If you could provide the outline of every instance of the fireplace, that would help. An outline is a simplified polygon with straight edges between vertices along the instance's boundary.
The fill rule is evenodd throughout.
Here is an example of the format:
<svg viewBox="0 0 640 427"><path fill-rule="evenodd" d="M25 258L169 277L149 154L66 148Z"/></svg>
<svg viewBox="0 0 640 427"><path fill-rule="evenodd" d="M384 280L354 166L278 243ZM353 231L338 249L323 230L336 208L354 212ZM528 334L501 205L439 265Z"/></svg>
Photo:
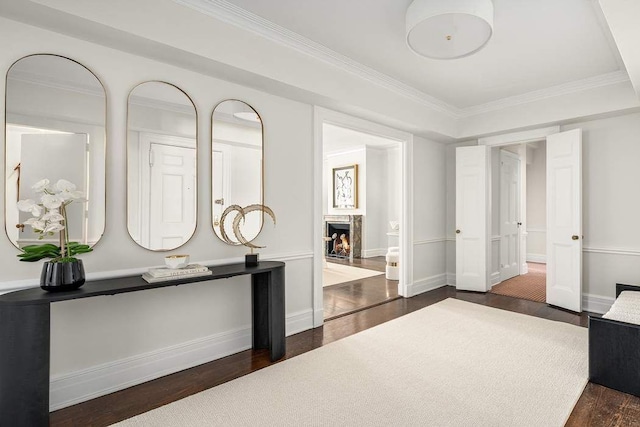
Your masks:
<svg viewBox="0 0 640 427"><path fill-rule="evenodd" d="M324 236L326 237L325 256L331 258L352 259L361 257L361 241L362 219L361 215L346 215L342 216L325 216L324 221Z"/></svg>

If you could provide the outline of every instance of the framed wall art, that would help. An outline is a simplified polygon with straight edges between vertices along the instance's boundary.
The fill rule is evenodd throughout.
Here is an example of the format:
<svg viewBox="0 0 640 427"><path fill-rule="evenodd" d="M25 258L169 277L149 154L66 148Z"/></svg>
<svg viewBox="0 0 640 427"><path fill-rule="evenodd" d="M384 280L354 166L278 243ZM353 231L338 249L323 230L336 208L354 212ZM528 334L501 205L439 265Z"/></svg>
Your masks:
<svg viewBox="0 0 640 427"><path fill-rule="evenodd" d="M356 209L358 206L358 164L333 169L333 207L343 209Z"/></svg>

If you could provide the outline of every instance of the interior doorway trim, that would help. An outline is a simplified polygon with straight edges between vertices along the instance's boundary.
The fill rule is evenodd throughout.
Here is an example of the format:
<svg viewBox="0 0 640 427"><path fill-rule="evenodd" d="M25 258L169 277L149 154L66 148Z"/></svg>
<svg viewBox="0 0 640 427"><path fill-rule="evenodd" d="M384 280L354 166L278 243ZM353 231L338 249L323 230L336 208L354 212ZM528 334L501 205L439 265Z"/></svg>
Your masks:
<svg viewBox="0 0 640 427"><path fill-rule="evenodd" d="M400 143L401 157L401 194L402 206L400 236L400 254L401 266L398 290L399 295L407 298L413 279L413 201L411 196L413 192L413 135L409 133L345 114L319 107L314 107L314 170L313 237L314 251L313 274L313 319L314 327L319 327L324 323L323 306L322 267L322 253L324 242L321 235L321 231L323 227L322 185L323 175L323 124L330 124L373 135L397 141Z"/></svg>

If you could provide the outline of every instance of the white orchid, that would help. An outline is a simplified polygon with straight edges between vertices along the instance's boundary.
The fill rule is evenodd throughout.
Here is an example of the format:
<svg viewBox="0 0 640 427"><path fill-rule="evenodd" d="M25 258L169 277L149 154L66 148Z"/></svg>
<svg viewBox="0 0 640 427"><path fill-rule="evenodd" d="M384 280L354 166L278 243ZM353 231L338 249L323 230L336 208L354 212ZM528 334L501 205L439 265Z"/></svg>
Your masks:
<svg viewBox="0 0 640 427"><path fill-rule="evenodd" d="M31 199L24 200L20 200L17 204L18 210L25 212L29 212L35 217L39 217L42 213L42 206L41 206Z"/></svg>
<svg viewBox="0 0 640 427"><path fill-rule="evenodd" d="M74 201L83 198L83 193L77 190L76 185L69 181L64 179L59 180L52 186L49 179L42 179L31 187L36 193L41 193L40 199L39 203L31 199L20 200L17 204L18 209L25 212L29 212L34 216L24 221L24 224L31 226L36 233L40 234L39 240L46 235L53 235L54 233L61 232L61 242L64 241L68 243L68 230L64 232L67 229L66 206Z"/></svg>
<svg viewBox="0 0 640 427"><path fill-rule="evenodd" d="M46 223L45 221L40 219L40 218L33 217L28 219L24 222L25 225L29 225L35 230L33 231L40 232L41 234L46 227Z"/></svg>
<svg viewBox="0 0 640 427"><path fill-rule="evenodd" d="M54 262L76 262L75 255L91 252L92 248L87 245L69 241L69 233L66 207L75 201L83 201L83 193L77 190L76 185L64 179L58 180L55 185L50 185L49 179L42 179L32 186L33 191L40 194L40 203L31 199L21 200L17 203L18 210L31 213L33 217L24 221L24 225L30 225L34 232L40 235L39 239L59 233L60 237L60 246L49 243L38 245L29 245L24 247L19 255L21 261L33 262L46 258L52 258Z"/></svg>
<svg viewBox="0 0 640 427"><path fill-rule="evenodd" d="M63 216L56 210L55 209L51 209L41 217L41 220L51 222L59 222L64 220L64 216Z"/></svg>
<svg viewBox="0 0 640 427"><path fill-rule="evenodd" d="M77 186L69 181L63 179L59 179L61 180L58 180L55 186L58 191L63 192L71 192L76 190Z"/></svg>
<svg viewBox="0 0 640 427"><path fill-rule="evenodd" d="M41 198L42 205L48 210L53 209L59 209L63 202L63 200L56 194L44 194Z"/></svg>
<svg viewBox="0 0 640 427"><path fill-rule="evenodd" d="M40 193L47 191L49 186L50 182L48 179L42 179L33 185L32 188L35 192Z"/></svg>
<svg viewBox="0 0 640 427"><path fill-rule="evenodd" d="M61 191L61 192L57 194L57 197L61 199L63 202L67 202L80 199L83 197L83 193L80 191Z"/></svg>
<svg viewBox="0 0 640 427"><path fill-rule="evenodd" d="M44 234L51 233L59 232L64 230L65 228L63 225L57 222L49 222L42 231Z"/></svg>

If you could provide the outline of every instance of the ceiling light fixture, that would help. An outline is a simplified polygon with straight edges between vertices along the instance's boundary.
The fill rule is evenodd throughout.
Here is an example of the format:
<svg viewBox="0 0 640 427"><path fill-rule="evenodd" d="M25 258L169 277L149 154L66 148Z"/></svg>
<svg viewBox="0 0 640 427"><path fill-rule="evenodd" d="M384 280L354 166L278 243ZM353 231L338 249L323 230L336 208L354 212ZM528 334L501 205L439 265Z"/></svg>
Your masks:
<svg viewBox="0 0 640 427"><path fill-rule="evenodd" d="M409 47L415 52L423 56L435 59L452 59L465 57L478 51L486 45L493 33L493 4L491 0L414 0L409 7L406 14L406 37Z"/></svg>
<svg viewBox="0 0 640 427"><path fill-rule="evenodd" d="M256 112L246 112L242 111L244 112L239 112L233 113L233 116L239 119L253 122L260 123L260 119Z"/></svg>

